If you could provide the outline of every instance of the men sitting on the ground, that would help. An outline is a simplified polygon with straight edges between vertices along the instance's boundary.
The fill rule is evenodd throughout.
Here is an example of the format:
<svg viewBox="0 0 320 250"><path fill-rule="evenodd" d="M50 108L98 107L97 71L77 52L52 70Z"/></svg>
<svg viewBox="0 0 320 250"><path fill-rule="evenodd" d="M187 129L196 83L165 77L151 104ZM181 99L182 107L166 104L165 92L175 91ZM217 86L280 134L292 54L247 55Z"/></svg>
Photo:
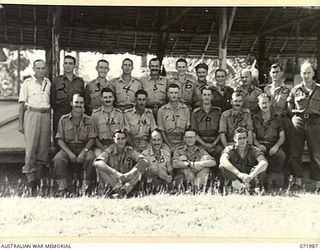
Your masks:
<svg viewBox="0 0 320 250"><path fill-rule="evenodd" d="M146 108L146 101L148 96L145 90L140 89L135 93L136 103L134 108L128 109L124 111L124 118L125 130L128 137L128 141L136 151L141 152L149 147L150 135L153 130L157 128L156 122L155 122L152 110Z"/></svg>
<svg viewBox="0 0 320 250"><path fill-rule="evenodd" d="M152 186L156 187L156 188L167 185L172 182L172 170L171 157L170 153L165 150L161 149L163 142L161 132L158 130L154 130L151 134L151 147L143 151L142 153L148 161L150 165L149 165L144 176L145 181Z"/></svg>
<svg viewBox="0 0 320 250"><path fill-rule="evenodd" d="M250 69L244 69L240 71L241 81L241 85L235 89L237 90L235 91L240 91L243 93L244 97L244 108L245 108L249 109L252 113L258 110L258 102L257 98L262 92L263 94L262 90L254 85L253 80L252 73Z"/></svg>
<svg viewBox="0 0 320 250"><path fill-rule="evenodd" d="M95 79L86 84L85 89L85 108L88 115L91 115L93 110L101 107L102 103L101 102L101 93L102 89L110 86L110 82L106 79L107 74L109 70L109 64L107 60L102 59L97 62L97 64L96 69L98 73L98 77Z"/></svg>
<svg viewBox="0 0 320 250"><path fill-rule="evenodd" d="M176 65L176 69L178 72L178 76L173 78L169 79L168 83L171 84L173 83L178 85L180 89L180 102L186 104L190 109L192 105L194 100L195 94L195 80L190 76L187 73L188 68L186 59L181 58L177 60Z"/></svg>
<svg viewBox="0 0 320 250"><path fill-rule="evenodd" d="M103 88L101 91L101 97L100 95L102 106L98 109L94 110L92 116L92 120L96 135L97 136L96 141L96 146L94 152L96 157L105 149L109 147L113 142L113 133L117 130L122 130L124 127L124 123L123 112L119 109L114 107L114 102L115 98L114 93L110 88Z"/></svg>
<svg viewBox="0 0 320 250"><path fill-rule="evenodd" d="M115 143L101 153L95 160L93 164L96 169L98 180L102 187L110 186L115 196L121 197L129 194L141 178L149 164L145 157L143 155L139 154L130 146L126 146L127 138L125 131L117 130L114 133L113 138Z"/></svg>
<svg viewBox="0 0 320 250"><path fill-rule="evenodd" d="M219 159L223 148L219 143L220 142L219 131L219 122L221 114L221 108L212 106L212 89L207 86L201 89L201 93L202 92L201 96L202 102L201 107L196 108L193 112L191 116L191 128L196 131L197 135L197 140L204 149L217 159Z"/></svg>
<svg viewBox="0 0 320 250"><path fill-rule="evenodd" d="M84 97L79 94L74 94L72 100L72 109L71 113L62 116L59 122L56 136L57 142L61 149L59 151L55 156L53 160L55 178L58 185L58 195L63 196L71 187L71 180L75 181L83 176L83 191L87 192L90 187L93 175L92 163L94 159L94 154L91 149L95 142L95 134L91 118L84 114Z"/></svg>
<svg viewBox="0 0 320 250"><path fill-rule="evenodd" d="M135 102L135 92L140 89L142 88L141 83L139 80L131 75L133 68L133 62L131 59L127 58L123 60L122 65L122 70L123 72L121 76L112 80L111 81L111 85L112 89L114 92L116 97L116 101L115 106L123 111L126 109L131 108L134 106Z"/></svg>
<svg viewBox="0 0 320 250"><path fill-rule="evenodd" d="M271 102L270 98L267 94L263 93L258 98L258 103L260 110L256 113L252 115L254 130L254 145L260 149L265 155L269 162L269 166L267 170L266 182L266 189L269 189L273 187L278 188L283 187L284 183L283 167L286 160L286 156L282 149L280 148L283 144L285 140L285 135L284 131L283 124L280 117L275 114L271 109Z"/></svg>
<svg viewBox="0 0 320 250"><path fill-rule="evenodd" d="M243 108L243 103L244 99L242 93L237 91L232 94L232 99L231 103L232 105L232 109L223 112L220 119L219 130L221 142L224 148L229 145L233 143L233 139L234 131L239 127L243 127L247 129L248 133L249 144L253 143L252 131L253 129L252 119L251 117L250 110Z"/></svg>
<svg viewBox="0 0 320 250"><path fill-rule="evenodd" d="M234 91L231 87L227 86L226 87L227 73L224 69L218 69L215 71L215 75L216 83L213 87L213 105L221 108L223 112L227 110L232 108L231 101L232 97L231 96Z"/></svg>
<svg viewBox="0 0 320 250"><path fill-rule="evenodd" d="M220 159L220 165L219 167L225 180L228 181L232 181L233 187L238 190L241 189L250 191L250 189L260 186L263 182L263 173L267 170L268 163L261 150L249 144L248 143L248 132L244 127L240 127L235 130L234 134L234 138L235 144L226 147L223 152Z"/></svg>
<svg viewBox="0 0 320 250"><path fill-rule="evenodd" d="M206 186L209 177L210 169L211 168L216 166L216 161L208 152L201 148L195 145L196 139L196 132L192 130L187 130L184 135L184 139L185 145L176 149L173 156L173 168L177 171L173 181L182 183L183 179L190 183L195 190Z"/></svg>
<svg viewBox="0 0 320 250"><path fill-rule="evenodd" d="M164 141L169 147L172 153L176 147L183 145L183 136L185 131L190 125L190 112L188 107L184 104L180 102L178 98L180 89L178 85L174 84L170 84L168 88L168 96L169 102L158 110L157 118L159 130L161 131Z"/></svg>
<svg viewBox="0 0 320 250"><path fill-rule="evenodd" d="M168 81L166 77L160 75L161 63L159 59L158 58L154 58L150 60L149 65L150 75L141 78L140 80L142 84L142 88L147 92L148 96L147 100L146 107L151 109L156 119L156 115L159 108L166 103L167 85Z"/></svg>

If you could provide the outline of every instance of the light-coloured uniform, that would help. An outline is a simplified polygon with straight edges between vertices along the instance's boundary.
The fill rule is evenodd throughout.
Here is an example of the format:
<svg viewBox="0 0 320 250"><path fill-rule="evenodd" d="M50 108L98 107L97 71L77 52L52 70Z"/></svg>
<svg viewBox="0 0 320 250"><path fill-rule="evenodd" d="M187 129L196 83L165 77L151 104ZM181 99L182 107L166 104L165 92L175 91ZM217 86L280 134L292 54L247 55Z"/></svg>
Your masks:
<svg viewBox="0 0 320 250"><path fill-rule="evenodd" d="M196 93L196 84L195 79L188 75L186 75L185 79L182 83L177 76L170 79L169 79L168 83L169 85L173 83L177 84L180 88L180 102L184 103L185 104L189 107L191 108L193 106L194 100Z"/></svg>
<svg viewBox="0 0 320 250"><path fill-rule="evenodd" d="M28 182L39 179L40 172L43 166L45 166L48 162L48 156L50 141L50 130L51 126L50 119L50 92L51 84L50 80L46 78L40 83L39 83L34 76L25 80L21 87L19 98L19 102L24 102L26 110L24 116L24 133L26 150L25 159L25 164L23 167L22 172L27 174Z"/></svg>
<svg viewBox="0 0 320 250"><path fill-rule="evenodd" d="M170 143L175 147L183 145L183 138L185 131L190 125L190 113L189 109L186 105L182 103L178 103L177 108L173 108L170 103L169 103L159 108L157 116L158 126L159 130L164 131L166 134Z"/></svg>
<svg viewBox="0 0 320 250"><path fill-rule="evenodd" d="M112 80L111 81L111 86L115 93L116 99L115 106L123 111L126 109L131 108L135 105L135 95L136 91L142 88L141 82L136 78L132 76L129 82L130 83L126 83L122 75L121 76Z"/></svg>
<svg viewBox="0 0 320 250"><path fill-rule="evenodd" d="M138 113L135 107L133 107L133 108L125 110L124 113L124 127L126 131L130 134L131 138L133 141L133 145L135 145L134 149L139 152L141 152L149 147L150 135L153 130L157 128L157 126L151 109L146 108L142 114Z"/></svg>
<svg viewBox="0 0 320 250"><path fill-rule="evenodd" d="M242 85L236 88L236 91L242 92L244 96L244 105L243 107L248 109L253 113L259 110L258 101L258 96L263 93L261 89L255 86L251 83L248 89L246 90L245 91L245 87Z"/></svg>
<svg viewBox="0 0 320 250"><path fill-rule="evenodd" d="M106 148L113 144L113 133L117 130L123 130L124 128L124 122L123 113L120 109L116 108L112 108L111 112L109 112L105 111L104 107L101 107L95 110L94 110L91 117L92 117L92 121L93 125L96 135L96 140L99 140L105 147ZM96 157L101 154L101 149L95 147L94 152Z"/></svg>

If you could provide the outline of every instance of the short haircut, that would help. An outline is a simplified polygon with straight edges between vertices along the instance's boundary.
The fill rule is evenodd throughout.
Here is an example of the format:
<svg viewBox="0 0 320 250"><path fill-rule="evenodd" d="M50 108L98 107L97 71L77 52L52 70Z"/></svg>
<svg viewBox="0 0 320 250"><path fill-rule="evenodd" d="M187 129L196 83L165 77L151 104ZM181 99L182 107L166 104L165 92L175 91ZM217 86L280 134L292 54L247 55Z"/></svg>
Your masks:
<svg viewBox="0 0 320 250"><path fill-rule="evenodd" d="M149 66L151 62L155 62L158 61L161 66L161 62L159 58L158 57L154 57L156 58L152 58L149 62Z"/></svg>
<svg viewBox="0 0 320 250"><path fill-rule="evenodd" d="M146 91L142 89L140 89L136 91L135 94L135 98L139 97L137 96L140 95L146 95L144 96L148 97L148 95Z"/></svg>
<svg viewBox="0 0 320 250"><path fill-rule="evenodd" d="M70 59L74 61L74 65L76 65L76 58L70 55L66 55L64 58L64 61L66 59Z"/></svg>
<svg viewBox="0 0 320 250"><path fill-rule="evenodd" d="M43 62L46 66L46 62L45 61L41 59L38 59L33 62L33 67L35 67L35 64L38 62Z"/></svg>
<svg viewBox="0 0 320 250"><path fill-rule="evenodd" d="M133 66L133 60L129 59L131 58L126 58L122 61L122 65L125 61L130 61Z"/></svg>
<svg viewBox="0 0 320 250"><path fill-rule="evenodd" d="M74 97L82 97L84 100L84 93L82 92L77 92L79 93L74 93L72 97L72 101Z"/></svg>
<svg viewBox="0 0 320 250"><path fill-rule="evenodd" d="M108 93L106 92L112 93L113 97L115 97L115 95L112 89L108 87L104 87L106 88L102 88L101 92L101 96L103 96L103 93Z"/></svg>
<svg viewBox="0 0 320 250"><path fill-rule="evenodd" d="M118 129L113 132L113 137L114 139L116 135L119 134L124 134L127 139L127 135L125 131L125 130Z"/></svg>
<svg viewBox="0 0 320 250"><path fill-rule="evenodd" d="M208 71L208 65L204 63L200 63L195 67L196 71L201 68L206 69L204 70Z"/></svg>
<svg viewBox="0 0 320 250"><path fill-rule="evenodd" d="M189 128L186 129L184 133L184 135L188 132L194 132L196 136L197 134L197 132L193 129L189 127Z"/></svg>
<svg viewBox="0 0 320 250"><path fill-rule="evenodd" d="M186 64L187 66L187 62L186 59L182 58L179 58L176 62L176 67L180 61L181 62L182 62Z"/></svg>
<svg viewBox="0 0 320 250"><path fill-rule="evenodd" d="M155 129L151 132L150 137L151 138L153 137L153 133L154 134L157 133L155 134L160 134L160 135L162 139L162 134L160 130L157 128Z"/></svg>
<svg viewBox="0 0 320 250"><path fill-rule="evenodd" d="M237 127L239 128L235 129L234 133L234 137L236 134L242 133L246 133L247 137L248 135L248 130L246 128L242 127Z"/></svg>
<svg viewBox="0 0 320 250"><path fill-rule="evenodd" d="M201 88L201 94L203 94L203 91L206 90L210 90L213 95L213 89L212 88L208 86L203 86L205 87Z"/></svg>
<svg viewBox="0 0 320 250"><path fill-rule="evenodd" d="M304 61L300 68L301 71L304 67L305 68L311 67L314 72L315 72L314 66L312 64L309 60L305 60L307 61Z"/></svg>
<svg viewBox="0 0 320 250"><path fill-rule="evenodd" d="M227 76L227 71L223 69L219 68L215 71L215 75L216 77L218 72L222 72L226 75L224 76Z"/></svg>
<svg viewBox="0 0 320 250"><path fill-rule="evenodd" d="M175 84L176 83L171 83L170 85L169 83L168 89L169 91L169 88L176 88L180 89L179 85Z"/></svg>
<svg viewBox="0 0 320 250"><path fill-rule="evenodd" d="M260 101L261 100L266 98L270 101L269 102L271 101L271 97L267 94L265 93L260 94L257 98L259 103Z"/></svg>
<svg viewBox="0 0 320 250"><path fill-rule="evenodd" d="M108 61L104 59L101 59L97 61L97 67L101 61L102 62L103 62L108 64L109 67L109 63Z"/></svg>
<svg viewBox="0 0 320 250"><path fill-rule="evenodd" d="M280 68L281 73L283 70L282 66L280 64L276 63L275 63L270 66L270 70L273 69Z"/></svg>
<svg viewBox="0 0 320 250"><path fill-rule="evenodd" d="M250 69L246 68L244 69L243 69L240 71L240 75L241 77L244 73L249 72L252 77L252 71Z"/></svg>
<svg viewBox="0 0 320 250"><path fill-rule="evenodd" d="M243 99L244 97L244 95L242 91L234 91L231 96L232 99L236 97L241 96Z"/></svg>

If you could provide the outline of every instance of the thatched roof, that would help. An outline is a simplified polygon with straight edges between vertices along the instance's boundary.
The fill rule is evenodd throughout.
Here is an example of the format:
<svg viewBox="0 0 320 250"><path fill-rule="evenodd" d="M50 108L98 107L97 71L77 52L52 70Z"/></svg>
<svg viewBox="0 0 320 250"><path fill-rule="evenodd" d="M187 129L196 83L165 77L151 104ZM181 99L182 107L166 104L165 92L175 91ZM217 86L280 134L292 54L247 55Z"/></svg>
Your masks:
<svg viewBox="0 0 320 250"><path fill-rule="evenodd" d="M127 52L142 55L148 53L156 54L161 48L165 46L164 54L168 56L188 56L192 57L211 56L218 56L218 38L220 7L111 7L105 6L101 7L77 6L61 6L60 33L60 48L67 50L90 51L98 51L104 53L116 53ZM297 46L301 56L305 55L309 56L316 53L317 41L317 26L319 26L320 10L316 8L288 7L236 7L227 47L229 56L235 56L253 54L257 55L259 51L259 36L265 36L266 56L295 56L297 52ZM0 11L0 44L23 44L29 47L46 49L49 45L49 34L50 28L48 15L57 6L7 5L6 3ZM228 7L228 18L230 18L233 8Z"/></svg>

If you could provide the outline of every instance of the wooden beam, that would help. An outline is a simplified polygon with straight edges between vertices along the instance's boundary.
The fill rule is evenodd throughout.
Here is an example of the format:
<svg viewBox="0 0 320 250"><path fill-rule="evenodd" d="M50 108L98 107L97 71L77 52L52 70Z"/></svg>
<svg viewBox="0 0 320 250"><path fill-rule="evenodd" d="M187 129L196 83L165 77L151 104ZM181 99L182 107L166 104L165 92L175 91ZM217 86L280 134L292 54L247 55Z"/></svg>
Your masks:
<svg viewBox="0 0 320 250"><path fill-rule="evenodd" d="M137 13L135 25L137 31L139 24L139 20L141 12L141 8L138 8L138 13ZM133 50L133 54L135 54L136 47L137 41L137 32L135 32L134 35L134 41Z"/></svg>
<svg viewBox="0 0 320 250"><path fill-rule="evenodd" d="M316 49L317 65L317 79L316 79L319 84L320 80L320 28L319 25L317 29L318 35L317 43L316 45L317 51Z"/></svg>
<svg viewBox="0 0 320 250"><path fill-rule="evenodd" d="M151 34L150 43L149 41L148 50L147 52L149 52L151 49L154 36L154 34Z"/></svg>
<svg viewBox="0 0 320 250"><path fill-rule="evenodd" d="M264 75L266 72L263 72L263 69L265 69L266 55L266 50L265 43L266 41L264 36L260 36L259 39L259 50L258 67L260 72L259 73L259 84L263 84L265 83L264 80L265 80Z"/></svg>
<svg viewBox="0 0 320 250"><path fill-rule="evenodd" d="M195 32L195 34L198 33L202 17L206 11L206 8L202 8L202 10L201 14L200 14L198 19L197 22L195 30L194 34ZM188 47L190 51L191 49L192 43L194 36L195 35L192 35L189 42L189 46Z"/></svg>
<svg viewBox="0 0 320 250"><path fill-rule="evenodd" d="M212 39L212 35L210 34L207 39L207 41L201 57L202 59L203 60L205 56L206 52L207 52L210 45ZM213 18L213 19L210 26L210 33L213 33L214 27L215 27L216 19L214 15Z"/></svg>
<svg viewBox="0 0 320 250"><path fill-rule="evenodd" d="M170 58L172 56L175 49L177 43L179 39L179 36L176 36L175 40L170 52Z"/></svg>
<svg viewBox="0 0 320 250"><path fill-rule="evenodd" d="M17 88L14 87L16 86L13 86L13 91L14 93L12 94L18 93L20 92L20 88L21 74L21 46L18 46L17 53L18 51L17 66L17 81L14 85L16 85ZM14 90L17 89L17 92Z"/></svg>
<svg viewBox="0 0 320 250"><path fill-rule="evenodd" d="M37 26L36 24L34 25L33 36L33 40L36 45L37 39ZM35 23L38 21L37 20L36 8L34 5L33 8L33 18Z"/></svg>
<svg viewBox="0 0 320 250"><path fill-rule="evenodd" d="M191 8L187 7L189 8L185 8L177 15L172 20L167 23L163 24L160 28L160 31L163 31L168 30L171 25L176 23L179 22L180 19L184 17L183 16L187 13L193 9Z"/></svg>
<svg viewBox="0 0 320 250"><path fill-rule="evenodd" d="M299 50L300 45L298 37L299 39L300 35L300 24L298 21L296 24L296 48L295 65L295 72L296 74L299 73L299 59L300 55Z"/></svg>
<svg viewBox="0 0 320 250"><path fill-rule="evenodd" d="M222 46L223 49L226 48L227 43L229 39L230 34L232 27L236 11L237 8L235 7L233 7L232 10L229 20L227 30L225 34L223 39Z"/></svg>
<svg viewBox="0 0 320 250"><path fill-rule="evenodd" d="M226 69L227 48L228 47L222 48L224 36L225 36L227 29L227 8L222 6L220 14L219 27L219 68Z"/></svg>

